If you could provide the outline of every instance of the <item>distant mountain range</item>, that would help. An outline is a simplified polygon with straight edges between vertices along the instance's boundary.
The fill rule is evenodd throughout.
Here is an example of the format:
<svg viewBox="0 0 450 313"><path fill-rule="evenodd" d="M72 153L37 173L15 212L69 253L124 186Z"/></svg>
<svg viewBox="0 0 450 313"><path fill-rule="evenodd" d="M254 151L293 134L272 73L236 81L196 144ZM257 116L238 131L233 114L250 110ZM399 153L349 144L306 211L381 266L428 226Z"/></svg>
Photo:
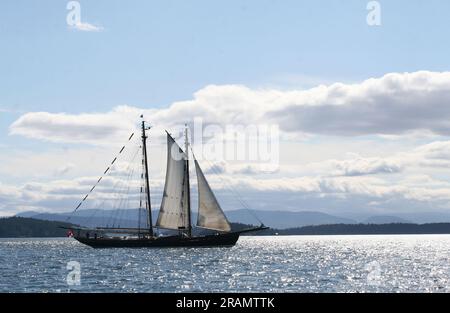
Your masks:
<svg viewBox="0 0 450 313"><path fill-rule="evenodd" d="M31 211L23 212L16 215L18 217L22 217L38 219L50 221L57 221L66 222L82 226L92 227L97 226L126 227L136 227L138 220L138 209L120 210L112 210L90 209L85 210L80 210L75 213L77 214L67 213L45 213ZM153 212L153 217L156 218L156 212ZM143 220L141 225L145 225ZM140 217L144 218L143 213Z"/></svg>
<svg viewBox="0 0 450 313"><path fill-rule="evenodd" d="M284 229L318 225L341 224L355 224L359 223L370 224L411 223L427 223L436 221L419 218L410 220L403 217L382 215L372 216L362 220L341 217L325 213L312 211L301 211L297 212L287 211L251 211L243 210L237 210L227 211L226 214L230 222L252 225L258 225L259 223L255 216L256 216L266 225L272 228L279 229ZM32 218L44 220L68 222L84 226L104 226L127 227L136 227L138 220L138 209L132 209L119 211L114 210L88 209L78 211L73 215L70 213L43 213L31 211L19 213L15 216ZM158 212L154 209L153 214L153 221L156 220ZM141 214L141 225L145 225L145 217ZM193 211L193 221L195 224L197 214Z"/></svg>
<svg viewBox="0 0 450 313"><path fill-rule="evenodd" d="M342 217L325 213L313 211L302 211L296 212L290 211L234 210L225 212L230 222L252 225L259 225L258 220L254 217L256 216L267 226L277 229L283 229L307 226L338 224L371 224L414 223L418 224L431 223L439 223L450 222L450 214L433 212L421 213L403 213L396 216L386 215L375 215L364 218ZM30 211L20 213L15 216L24 217L30 217L43 220L67 222L84 226L103 226L126 227L136 227L138 218L138 209L121 210L112 210L90 209L77 211L76 214L68 213L46 213ZM158 213L155 209L152 214L154 222L157 219ZM142 213L141 218L141 225L145 226L145 217ZM193 212L193 223L196 223L197 216L197 212Z"/></svg>
<svg viewBox="0 0 450 313"><path fill-rule="evenodd" d="M309 225L336 224L352 224L357 222L353 220L339 217L324 213L308 211L295 212L283 211L260 211L235 210L225 212L230 222L233 222L254 225L260 224L254 216L256 215L266 226L279 229L299 227ZM120 211L93 209L91 210L81 210L73 215L70 213L42 213L30 211L17 214L16 216L32 218L53 221L59 221L68 222L84 226L113 226L127 227L136 226L138 221L138 209L132 209ZM145 225L145 217L141 214L141 225ZM193 222L196 222L197 213L193 211ZM156 209L152 215L154 222L157 217Z"/></svg>
<svg viewBox="0 0 450 313"><path fill-rule="evenodd" d="M381 215L377 216L373 216L368 218L363 221L362 222L362 223L369 224L381 224L400 223L406 223L404 224L412 223L411 221L400 217L394 216L388 216Z"/></svg>
<svg viewBox="0 0 450 313"><path fill-rule="evenodd" d="M253 211L249 212L248 210L232 210L225 213L231 222L237 222L247 224L253 224L258 223L253 215L255 215L267 226L272 228L281 229L299 227L310 225L337 224L352 224L357 222L354 220L340 217L324 213L311 211L301 211L297 212L285 211Z"/></svg>

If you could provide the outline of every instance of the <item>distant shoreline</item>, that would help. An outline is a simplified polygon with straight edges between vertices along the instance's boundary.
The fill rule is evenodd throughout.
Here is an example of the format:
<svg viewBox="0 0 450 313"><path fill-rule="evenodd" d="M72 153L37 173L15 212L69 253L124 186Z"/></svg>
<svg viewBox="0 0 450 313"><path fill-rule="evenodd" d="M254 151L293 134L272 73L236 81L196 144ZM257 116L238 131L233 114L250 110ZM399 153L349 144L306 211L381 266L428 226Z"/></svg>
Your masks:
<svg viewBox="0 0 450 313"><path fill-rule="evenodd" d="M387 224L333 224L325 225L305 226L297 228L294 228L275 230L270 229L271 233L269 234L288 235L409 235L432 234L450 234L450 223L429 223L425 224L403 223L391 223Z"/></svg>
<svg viewBox="0 0 450 313"><path fill-rule="evenodd" d="M9 217L7 218L0 218L0 238L41 238L62 237L66 237L67 230L60 228L60 226L70 227L74 226L72 224L56 221L51 221L35 219L31 218L13 217Z"/></svg>
<svg viewBox="0 0 450 313"><path fill-rule="evenodd" d="M441 235L450 234L450 223L429 223L425 224L403 223L391 223L389 224L333 224L325 225L305 226L296 228L280 229L270 229L255 233L248 233L249 236L267 236L276 235L280 236L301 235L405 235ZM75 225L58 221L52 221L20 217L11 217L7 218L0 218L0 238L52 238L65 237L68 231L59 226L74 227ZM249 225L236 223L232 223L232 227L235 231L252 227Z"/></svg>
<svg viewBox="0 0 450 313"><path fill-rule="evenodd" d="M450 235L449 233L434 233L432 234L340 234L328 235L324 234L320 235L242 235L241 238L250 237L315 237L338 236L346 237L357 236L427 236ZM29 239L36 239L36 240L40 239L44 240L59 239L71 239L75 240L74 238L70 238L66 236L57 236L55 237L0 237L0 241L5 240Z"/></svg>

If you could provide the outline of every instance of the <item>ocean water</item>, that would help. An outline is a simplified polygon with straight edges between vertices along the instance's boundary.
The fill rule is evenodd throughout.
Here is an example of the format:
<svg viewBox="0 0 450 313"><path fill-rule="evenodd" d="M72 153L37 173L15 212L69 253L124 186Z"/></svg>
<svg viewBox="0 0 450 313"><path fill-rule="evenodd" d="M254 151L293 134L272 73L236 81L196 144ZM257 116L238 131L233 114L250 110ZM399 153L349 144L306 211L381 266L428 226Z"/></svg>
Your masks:
<svg viewBox="0 0 450 313"><path fill-rule="evenodd" d="M0 239L0 292L294 292L450 292L450 235L386 235L382 236L299 236L241 237L234 248L132 249L110 249L96 250L85 246L69 238L33 239ZM71 261L80 264L79 276L70 271L78 268L69 266Z"/></svg>

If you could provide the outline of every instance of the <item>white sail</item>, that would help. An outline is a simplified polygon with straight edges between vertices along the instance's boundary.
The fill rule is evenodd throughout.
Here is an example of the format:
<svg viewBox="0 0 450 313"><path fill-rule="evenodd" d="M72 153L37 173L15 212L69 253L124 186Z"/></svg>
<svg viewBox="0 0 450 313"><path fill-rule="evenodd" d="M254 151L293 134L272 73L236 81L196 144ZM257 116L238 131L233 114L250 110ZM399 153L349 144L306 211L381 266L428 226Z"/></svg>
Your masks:
<svg viewBox="0 0 450 313"><path fill-rule="evenodd" d="M197 226L205 228L227 232L231 231L230 225L215 196L212 191L196 159L195 162L197 176L198 188L198 213Z"/></svg>
<svg viewBox="0 0 450 313"><path fill-rule="evenodd" d="M187 228L189 224L188 204L188 190L186 160L186 155L177 144L171 136L167 133L167 146L168 148L166 176L164 191L161 205L156 225L158 227L177 230L181 228Z"/></svg>

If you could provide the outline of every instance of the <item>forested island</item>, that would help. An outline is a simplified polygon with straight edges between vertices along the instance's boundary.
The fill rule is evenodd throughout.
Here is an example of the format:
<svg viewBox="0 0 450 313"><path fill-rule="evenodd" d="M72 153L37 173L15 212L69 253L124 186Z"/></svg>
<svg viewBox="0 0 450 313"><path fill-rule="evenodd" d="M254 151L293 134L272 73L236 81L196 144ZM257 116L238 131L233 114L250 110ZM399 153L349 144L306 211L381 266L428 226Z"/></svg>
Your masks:
<svg viewBox="0 0 450 313"><path fill-rule="evenodd" d="M254 234L250 233L247 235L345 235L409 234L450 234L450 223L434 223L424 224L402 223L391 223L389 224L333 224L327 225L305 226L297 228L279 229L268 229ZM69 227L74 227L75 225L58 221L50 221L38 219L21 217L10 217L6 218L0 218L0 238L42 237L65 237L68 232L60 226ZM251 225L236 223L232 223L232 230L239 230L251 227Z"/></svg>
<svg viewBox="0 0 450 313"><path fill-rule="evenodd" d="M288 229L276 230L279 235L361 235L394 234L450 234L450 223L432 223L424 224L402 223L391 223L387 224L336 224L328 225L306 226L298 228L292 228Z"/></svg>
<svg viewBox="0 0 450 313"><path fill-rule="evenodd" d="M10 217L6 218L0 218L0 238L11 238L34 237L62 237L66 236L67 230L59 227L61 226L68 227L72 227L72 224L56 221L51 221L20 217Z"/></svg>

